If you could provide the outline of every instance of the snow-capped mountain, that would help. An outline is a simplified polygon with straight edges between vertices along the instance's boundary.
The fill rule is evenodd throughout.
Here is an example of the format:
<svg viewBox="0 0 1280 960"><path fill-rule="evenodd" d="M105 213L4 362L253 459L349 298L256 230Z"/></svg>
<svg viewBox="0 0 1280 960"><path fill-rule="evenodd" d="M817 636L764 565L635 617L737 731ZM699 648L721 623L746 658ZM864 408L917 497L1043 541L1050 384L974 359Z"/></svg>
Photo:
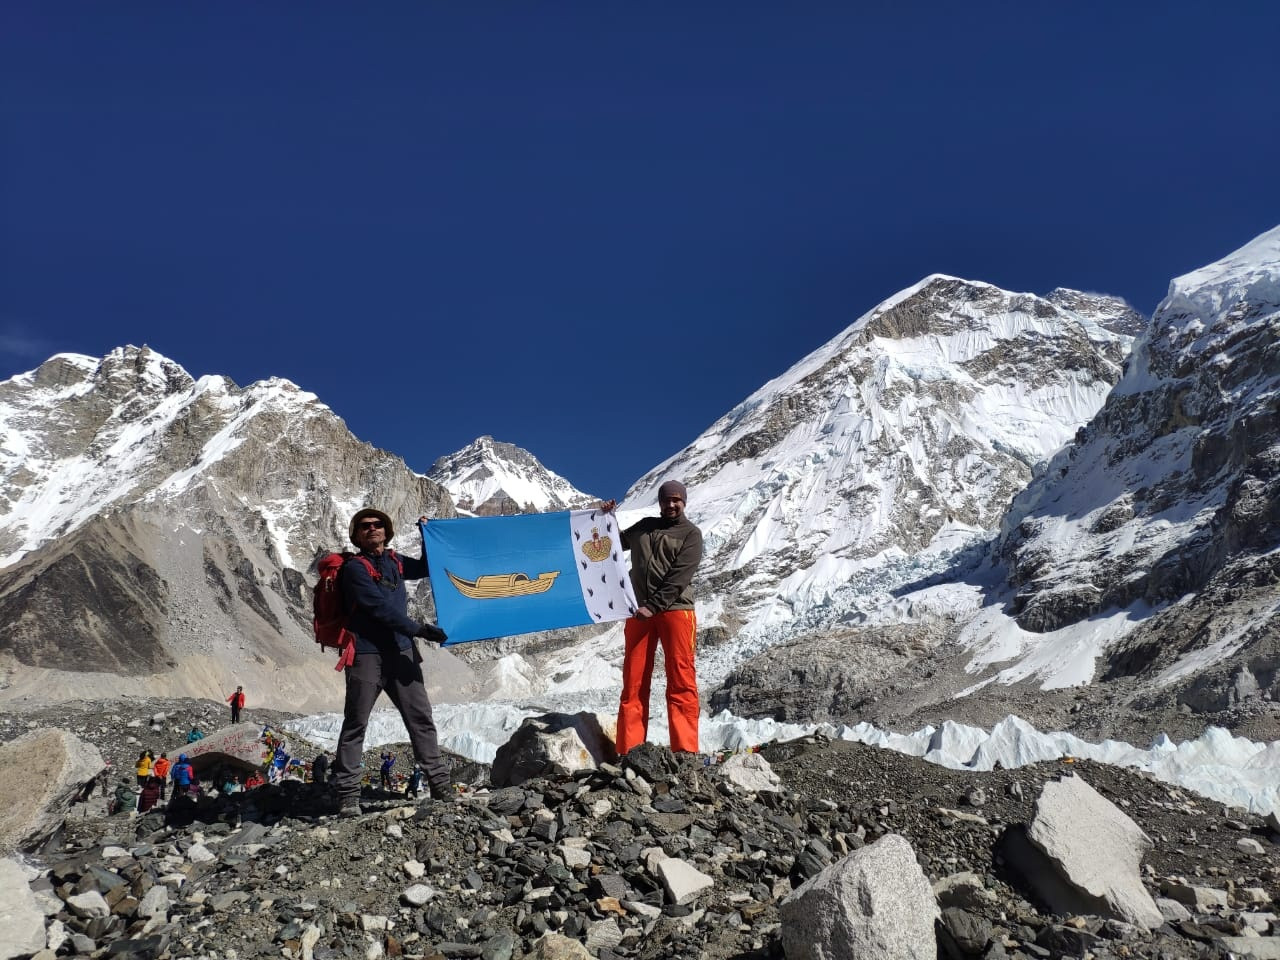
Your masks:
<svg viewBox="0 0 1280 960"><path fill-rule="evenodd" d="M793 721L869 719L896 726L936 722L962 701L969 722L992 723L1014 710L1058 729L1091 718L1093 734L1109 736L1123 711L1213 710L1280 697L1280 521L1280 389L1280 228L1218 263L1175 280L1151 324L1118 299L1063 289L1042 298L936 274L888 299L744 401L633 485L620 511L624 524L652 511L661 479L682 478L708 549L699 580L699 669L710 708ZM148 349L124 348L101 360L64 354L0 386L0 582L2 696L54 688L76 697L76 676L123 678L118 688L209 695L249 670L284 703L301 704L314 688L300 662L317 663L332 707L330 661L314 652L307 626L308 572L317 551L343 546L350 510L374 502L398 517L452 515L451 491L474 513L558 509L592 501L517 447L483 437L418 477L396 458L361 444L317 397L275 379L241 389L220 377L194 379ZM465 659L500 658L474 672L446 652L437 670L455 700L493 690L520 698L554 697L606 710L615 702L620 627L600 633L555 634L468 651Z"/></svg>
<svg viewBox="0 0 1280 960"><path fill-rule="evenodd" d="M1016 594L1010 608L1022 631L1060 632L1087 621L1113 620L1115 628L1095 646L1099 672L1108 678L1139 677L1193 705L1218 708L1260 692L1280 701L1280 409L1280 228L1275 228L1216 263L1175 279L1102 410L1016 501L1006 519L1000 552ZM1042 644L1028 639L1015 665Z"/></svg>
<svg viewBox="0 0 1280 960"><path fill-rule="evenodd" d="M1280 231L1278 227L1216 263L1176 279L1134 348L1122 376L1094 416L1041 468L1002 518L998 535L945 570L924 562L921 576L848 630L795 639L736 666L712 702L744 714L819 717L868 715L907 721L956 709L959 696L972 717L1014 708L1062 724L1069 712L1104 737L1144 727L1156 732L1179 711L1228 712L1222 723L1252 723L1280 700L1280 310Z"/></svg>
<svg viewBox="0 0 1280 960"><path fill-rule="evenodd" d="M271 689L276 702L302 705L319 689L332 702L332 658L319 653L311 636L308 572L319 552L347 547L346 519L361 505L376 504L396 517L453 515L452 503L443 488L408 470L402 461L357 440L326 405L288 381L274 379L239 388L224 377L191 378L180 366L146 348L126 347L101 358L58 354L35 370L0 383L0 558L0 656L6 695L101 695L102 687L121 693L217 695L241 682L250 691Z"/></svg>
<svg viewBox="0 0 1280 960"><path fill-rule="evenodd" d="M854 623L891 600L888 592L941 567L950 555L995 530L1011 500L1041 466L1093 416L1119 375L1131 338L1115 330L1139 326L1143 318L1118 299L1057 290L1053 299L1008 292L987 284L934 275L882 302L835 338L740 403L682 451L649 472L628 493L623 513L651 507L663 478L681 478L689 487L688 513L703 529L707 552L702 571L703 621L739 635L729 660L793 635Z"/></svg>
<svg viewBox="0 0 1280 960"><path fill-rule="evenodd" d="M531 453L513 444L496 441L491 436L482 436L459 451L437 459L426 476L446 489L461 513L482 516L548 512L577 508L598 502L599 497L593 497L574 488L570 482L543 466Z"/></svg>

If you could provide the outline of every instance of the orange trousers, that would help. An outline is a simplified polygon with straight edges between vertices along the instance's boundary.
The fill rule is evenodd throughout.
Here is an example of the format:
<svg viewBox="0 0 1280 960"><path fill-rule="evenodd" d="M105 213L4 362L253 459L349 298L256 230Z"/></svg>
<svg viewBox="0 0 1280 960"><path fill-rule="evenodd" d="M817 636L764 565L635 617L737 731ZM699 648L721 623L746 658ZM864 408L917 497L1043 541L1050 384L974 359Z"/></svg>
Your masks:
<svg viewBox="0 0 1280 960"><path fill-rule="evenodd" d="M618 715L616 745L618 754L622 755L647 739L651 683L657 646L660 641L663 648L667 682L666 691L671 747L673 751L698 752L698 729L700 708L695 669L696 619L694 610L675 610L656 614L648 619L630 618L625 623L625 647L623 667L623 687Z"/></svg>

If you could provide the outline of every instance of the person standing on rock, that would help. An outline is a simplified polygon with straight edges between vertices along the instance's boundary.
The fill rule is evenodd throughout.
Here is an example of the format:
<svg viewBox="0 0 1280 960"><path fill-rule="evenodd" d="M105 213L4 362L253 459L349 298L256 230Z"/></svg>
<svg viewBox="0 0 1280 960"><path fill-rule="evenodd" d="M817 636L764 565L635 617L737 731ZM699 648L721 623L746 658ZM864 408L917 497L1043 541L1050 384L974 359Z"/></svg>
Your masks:
<svg viewBox="0 0 1280 960"><path fill-rule="evenodd" d="M623 686L618 714L616 748L620 756L647 739L651 681L657 646L662 644L667 682L665 689L672 751L698 753L700 707L695 668L696 624L692 580L703 555L702 533L685 515L687 492L683 483L669 479L658 488L659 517L647 517L621 532L621 546L632 554L631 580L639 608L624 624ZM602 501L598 507L605 512L613 512L617 500Z"/></svg>
<svg viewBox="0 0 1280 960"><path fill-rule="evenodd" d="M448 636L434 624L416 622L408 616L406 580L428 577L427 558L400 557L387 548L395 533L389 515L369 507L356 512L349 524L349 537L360 553L344 564L338 577L346 607L351 612L346 626L355 636L355 660L345 671L346 690L344 713L333 769L341 816L358 814L361 783L361 761L368 718L379 695L385 691L398 710L408 732L416 761L426 770L432 799L451 797L449 770L441 758L435 725L421 667L422 659L414 638L442 644Z"/></svg>
<svg viewBox="0 0 1280 960"><path fill-rule="evenodd" d="M240 722L240 715L245 703L245 697L242 686L237 686L236 690L226 700L230 704L231 718L231 722L235 724Z"/></svg>
<svg viewBox="0 0 1280 960"><path fill-rule="evenodd" d="M136 770L137 786L140 788L144 785L146 780L151 773L152 757L150 751L143 751L138 758L136 765Z"/></svg>
<svg viewBox="0 0 1280 960"><path fill-rule="evenodd" d="M171 767L171 763L167 757L167 752L162 752L159 758L155 760L152 766L152 775L160 780L160 799L165 800L166 783Z"/></svg>

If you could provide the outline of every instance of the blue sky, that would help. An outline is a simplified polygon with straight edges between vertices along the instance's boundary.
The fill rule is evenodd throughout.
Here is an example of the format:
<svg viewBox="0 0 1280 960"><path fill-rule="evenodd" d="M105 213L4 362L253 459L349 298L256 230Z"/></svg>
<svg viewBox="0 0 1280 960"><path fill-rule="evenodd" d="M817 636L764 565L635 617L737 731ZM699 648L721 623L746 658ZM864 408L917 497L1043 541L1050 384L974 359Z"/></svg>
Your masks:
<svg viewBox="0 0 1280 960"><path fill-rule="evenodd" d="M100 356L117 345L147 343L196 374L223 373L240 384L280 375L321 396L361 438L400 454L417 470L484 433L525 447L581 488L614 497L748 394L839 332L879 300L935 271L1040 293L1061 285L1115 293L1150 314L1172 277L1220 257L1280 221L1280 85L1274 63L1280 4L905 4L868 14L852 3L535 4L51 3L10 0L0 23L0 379L64 350Z"/></svg>

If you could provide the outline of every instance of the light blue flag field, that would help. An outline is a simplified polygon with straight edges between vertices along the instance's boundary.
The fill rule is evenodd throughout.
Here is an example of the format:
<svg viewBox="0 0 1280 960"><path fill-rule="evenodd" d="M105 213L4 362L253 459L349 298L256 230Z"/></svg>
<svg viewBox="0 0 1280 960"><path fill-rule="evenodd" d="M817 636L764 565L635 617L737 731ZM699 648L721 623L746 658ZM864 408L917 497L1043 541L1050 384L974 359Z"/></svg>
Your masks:
<svg viewBox="0 0 1280 960"><path fill-rule="evenodd" d="M447 645L628 618L638 607L625 563L616 515L593 509L540 514L432 520L421 525L438 623L448 636Z"/></svg>

